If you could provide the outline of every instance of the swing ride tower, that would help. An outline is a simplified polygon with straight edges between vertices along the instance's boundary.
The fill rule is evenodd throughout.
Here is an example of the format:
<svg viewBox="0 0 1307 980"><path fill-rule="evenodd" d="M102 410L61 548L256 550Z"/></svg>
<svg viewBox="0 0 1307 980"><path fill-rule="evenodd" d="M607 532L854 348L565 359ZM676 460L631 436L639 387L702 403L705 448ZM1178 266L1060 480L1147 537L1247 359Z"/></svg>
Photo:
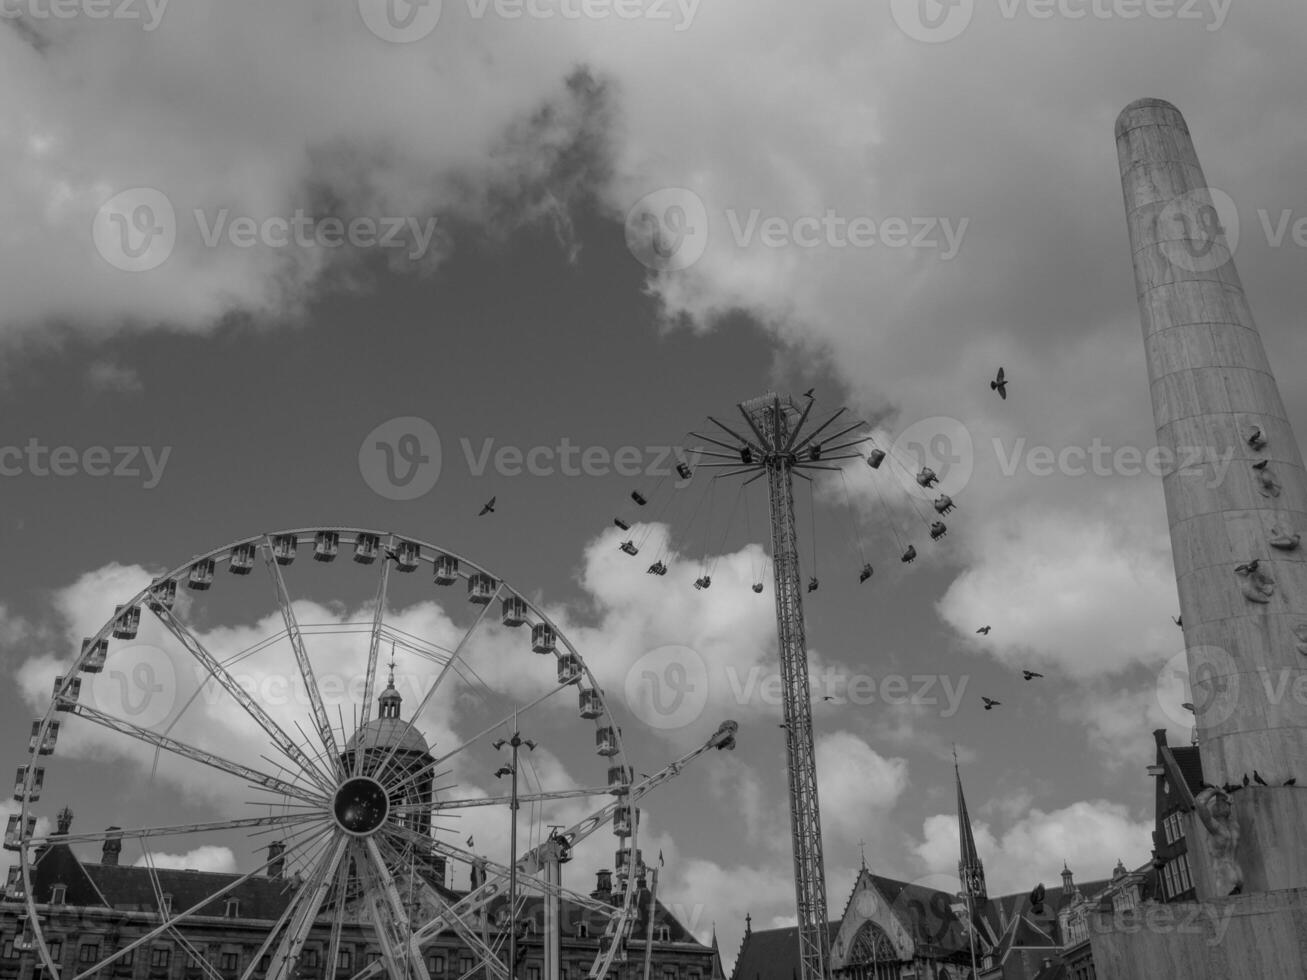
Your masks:
<svg viewBox="0 0 1307 980"><path fill-rule="evenodd" d="M829 939L823 855L802 598L802 584L794 504L793 477L812 481L804 470L841 470L836 461L861 457L857 452L841 453L866 441L861 437L842 444L830 445L865 425L860 420L825 437L821 435L845 414L843 407L818 427L804 431L815 401L809 396L802 409L791 397L770 393L737 405L747 425L746 434L708 417L729 439L693 434L721 451L700 450L702 455L724 461L700 465L729 469L723 476L747 475L746 485L765 476L768 481L776 610L787 752L788 784L802 980L824 980L829 974Z"/></svg>

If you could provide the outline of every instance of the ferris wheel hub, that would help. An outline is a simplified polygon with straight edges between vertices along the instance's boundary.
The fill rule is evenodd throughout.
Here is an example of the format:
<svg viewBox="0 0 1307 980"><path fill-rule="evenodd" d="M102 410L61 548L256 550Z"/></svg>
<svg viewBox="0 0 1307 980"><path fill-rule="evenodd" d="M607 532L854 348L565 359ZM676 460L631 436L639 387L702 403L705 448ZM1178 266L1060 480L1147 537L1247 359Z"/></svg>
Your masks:
<svg viewBox="0 0 1307 980"><path fill-rule="evenodd" d="M389 813L389 800L386 790L375 779L365 776L349 778L337 790L334 798L333 809L336 822L343 831L354 836L363 837L373 835L385 822Z"/></svg>

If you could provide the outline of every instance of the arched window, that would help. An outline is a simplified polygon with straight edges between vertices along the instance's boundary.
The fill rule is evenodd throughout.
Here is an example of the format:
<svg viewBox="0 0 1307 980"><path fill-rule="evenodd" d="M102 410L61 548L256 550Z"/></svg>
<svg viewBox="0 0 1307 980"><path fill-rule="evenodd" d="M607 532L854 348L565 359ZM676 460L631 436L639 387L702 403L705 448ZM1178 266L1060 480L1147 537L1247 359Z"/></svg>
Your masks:
<svg viewBox="0 0 1307 980"><path fill-rule="evenodd" d="M882 928L873 922L867 921L859 930L852 943L846 974L853 980L897 980L900 974L900 963L898 954L888 936Z"/></svg>

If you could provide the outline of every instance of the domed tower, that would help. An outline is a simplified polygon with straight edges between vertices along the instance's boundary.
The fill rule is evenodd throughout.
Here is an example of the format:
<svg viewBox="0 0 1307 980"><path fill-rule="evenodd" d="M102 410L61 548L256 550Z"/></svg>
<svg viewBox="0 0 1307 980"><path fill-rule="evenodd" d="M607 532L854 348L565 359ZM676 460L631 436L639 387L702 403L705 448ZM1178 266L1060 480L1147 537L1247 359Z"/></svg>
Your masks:
<svg viewBox="0 0 1307 980"><path fill-rule="evenodd" d="M360 775L372 776L388 790L393 822L425 837L430 837L434 779L433 760L426 740L413 724L401 718L402 699L395 685L394 663L392 659L387 686L378 697L378 714L350 738L341 757L348 772L354 772L357 758L362 755L357 770ZM445 860L440 857L430 857L430 870L436 882L445 884ZM394 813L395 807L416 807L415 809Z"/></svg>

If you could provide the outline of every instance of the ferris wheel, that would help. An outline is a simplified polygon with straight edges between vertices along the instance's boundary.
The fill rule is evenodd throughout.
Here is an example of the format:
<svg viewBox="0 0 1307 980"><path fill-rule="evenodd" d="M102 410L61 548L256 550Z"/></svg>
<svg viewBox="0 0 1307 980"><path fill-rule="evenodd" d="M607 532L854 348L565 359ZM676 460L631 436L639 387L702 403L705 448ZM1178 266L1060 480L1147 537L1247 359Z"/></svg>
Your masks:
<svg viewBox="0 0 1307 980"><path fill-rule="evenodd" d="M31 732L29 765L21 766L4 846L20 852L20 888L28 913L23 937L52 975L70 980L113 975L165 943L204 977L282 980L325 962L327 977L431 977L432 950L458 946L458 967L439 971L451 980L515 976L519 921L540 909L555 932L560 908L585 917L594 938L588 976L603 976L624 946L645 869L637 846L638 800L661 777L636 780L602 689L576 649L537 605L478 564L412 537L346 527L316 527L256 535L191 558L128 598L84 644ZM114 812L88 815L125 824L96 832L73 832L66 807L52 830L37 821L41 795L69 794L103 774L105 758L142 775L144 792L124 793ZM583 839L607 827L616 839L610 891L598 897L562 886L559 868ZM95 926L97 941L71 956L58 947L59 911L86 882L55 873L56 855L73 850L97 900L79 902L83 930ZM183 870L175 856L216 851L231 858L220 871ZM730 748L735 726L727 722L709 745ZM210 938L247 937L233 952Z"/></svg>

